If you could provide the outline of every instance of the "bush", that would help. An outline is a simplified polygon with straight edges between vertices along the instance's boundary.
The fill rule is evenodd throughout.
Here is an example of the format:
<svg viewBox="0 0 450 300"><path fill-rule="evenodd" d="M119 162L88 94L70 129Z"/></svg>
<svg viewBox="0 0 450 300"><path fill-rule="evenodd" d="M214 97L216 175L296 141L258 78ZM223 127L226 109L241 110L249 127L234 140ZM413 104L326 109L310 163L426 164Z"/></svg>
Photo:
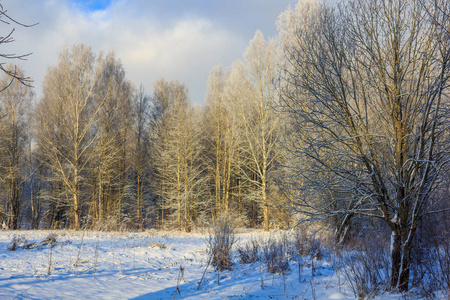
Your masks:
<svg viewBox="0 0 450 300"><path fill-rule="evenodd" d="M358 251L356 251L343 257L343 272L345 277L348 281L351 288L355 296L359 299L371 298L388 289L390 281L389 272L389 252L375 245L366 245Z"/></svg>
<svg viewBox="0 0 450 300"><path fill-rule="evenodd" d="M419 271L421 281L417 280L421 285L423 296L430 298L436 298L436 292L443 291L450 291L450 241L447 240L438 244L431 245L425 250L420 266L416 261L413 267L420 270Z"/></svg>
<svg viewBox="0 0 450 300"><path fill-rule="evenodd" d="M40 247L41 246L37 243L33 241L29 241L24 238L25 237L19 236L13 236L13 238L11 242L7 247L7 250L10 251L15 251L19 249L29 250L34 249L39 249Z"/></svg>
<svg viewBox="0 0 450 300"><path fill-rule="evenodd" d="M95 224L92 227L93 230L100 231L104 231L108 232L113 231L125 232L128 228L132 227L131 224L132 223L128 215L127 214L123 214L119 220L119 216L109 216L105 219L101 221L101 222L97 220Z"/></svg>
<svg viewBox="0 0 450 300"><path fill-rule="evenodd" d="M55 234L50 234L40 243L43 245L48 245L52 247L54 247L56 245L57 241L57 235Z"/></svg>
<svg viewBox="0 0 450 300"><path fill-rule="evenodd" d="M267 272L274 274L284 274L290 270L289 263L289 259L287 250L288 250L287 244L285 239L280 240L270 240L263 246L263 250L265 261L267 265Z"/></svg>
<svg viewBox="0 0 450 300"><path fill-rule="evenodd" d="M323 254L323 248L321 240L311 235L296 233L293 237L289 244L291 249L292 255L303 257L309 256L311 259L322 260ZM288 239L285 236L284 239Z"/></svg>
<svg viewBox="0 0 450 300"><path fill-rule="evenodd" d="M16 251L18 248L19 247L23 246L24 243L26 243L26 239L20 236L13 236L13 238L11 242L7 247L7 250L10 251Z"/></svg>
<svg viewBox="0 0 450 300"><path fill-rule="evenodd" d="M261 261L267 265L267 272L274 274L284 274L290 270L290 260L297 260L300 266L302 257L308 256L316 260L321 260L323 253L323 248L320 240L311 237L307 235L296 234L292 236L284 234L279 237L265 241L260 241L252 240L237 250L240 264L247 264Z"/></svg>
<svg viewBox="0 0 450 300"><path fill-rule="evenodd" d="M166 243L158 242L149 242L149 248L160 249L165 249L168 247L164 244Z"/></svg>
<svg viewBox="0 0 450 300"><path fill-rule="evenodd" d="M232 270L232 248L236 241L235 236L234 230L231 224L230 220L228 216L222 216L217 222L216 226L214 226L212 232L209 237L208 242L208 250L211 256L211 263L218 271L228 270Z"/></svg>
<svg viewBox="0 0 450 300"><path fill-rule="evenodd" d="M239 260L241 264L250 264L256 262L260 260L259 251L259 245L257 241L253 239L251 241L243 246L243 248L239 248L238 251Z"/></svg>

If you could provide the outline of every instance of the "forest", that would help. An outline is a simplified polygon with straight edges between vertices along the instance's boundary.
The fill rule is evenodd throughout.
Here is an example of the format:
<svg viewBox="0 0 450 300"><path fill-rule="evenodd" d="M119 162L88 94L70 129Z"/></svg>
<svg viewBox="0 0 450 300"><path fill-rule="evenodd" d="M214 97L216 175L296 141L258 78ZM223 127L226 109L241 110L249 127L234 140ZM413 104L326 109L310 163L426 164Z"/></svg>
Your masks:
<svg viewBox="0 0 450 300"><path fill-rule="evenodd" d="M335 5L300 0L295 8L288 8L278 17L278 37L267 40L261 31L256 32L243 56L229 67L217 66L210 71L204 104L194 105L190 102L188 88L184 83L163 78L155 82L151 93L129 81L120 59L113 53L94 53L89 45L78 43L61 49L57 64L47 69L40 99L36 98L31 79L11 61L22 56L1 55L0 109L0 222L4 229L59 229L116 230L173 229L190 232L211 226L226 214L236 228L324 230L339 245L364 243L374 234L391 247L391 285L403 290L408 290L411 266L419 246L430 243L447 244L450 236L449 110L450 42L450 4L444 0L347 0ZM4 8L0 19L11 26L21 24L8 17ZM0 44L9 43L14 30L10 33Z"/></svg>

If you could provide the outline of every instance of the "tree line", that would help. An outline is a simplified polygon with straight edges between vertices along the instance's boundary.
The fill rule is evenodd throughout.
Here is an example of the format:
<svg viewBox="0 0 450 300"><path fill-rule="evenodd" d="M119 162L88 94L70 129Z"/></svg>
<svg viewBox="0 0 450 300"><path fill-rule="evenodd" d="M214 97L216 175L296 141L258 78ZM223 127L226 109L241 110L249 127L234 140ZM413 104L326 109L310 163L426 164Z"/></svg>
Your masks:
<svg viewBox="0 0 450 300"><path fill-rule="evenodd" d="M182 83L161 79L155 82L151 96L142 88L136 88L127 78L123 66L114 53L96 55L85 43L66 46L59 55L57 64L48 69L42 88L43 94L40 99L34 99L33 89L13 77L11 86L1 94L2 179L1 184L2 200L1 215L3 226L13 229L22 228L105 228L116 229L123 225L129 228L175 228L188 231L214 222L217 217L225 213L233 214L239 226L262 227L268 229L276 216L278 222L289 222L288 216L277 211L274 198L283 198L275 184L276 164L283 159L277 141L282 129L279 117L272 109L275 99L276 51L274 42L265 40L259 31L250 43L243 62L237 62L231 70L223 70L219 65L211 73L205 106L194 107L189 100L188 88ZM2 84L6 85L11 76L5 74Z"/></svg>
<svg viewBox="0 0 450 300"><path fill-rule="evenodd" d="M210 224L224 214L231 215L236 226L271 228L289 228L304 220L333 229L338 243L344 243L356 224L363 228L384 228L391 240L391 286L407 291L413 245L424 221L442 221L448 217L449 103L450 18L448 2L438 0L348 0L334 6L314 1L301 1L281 14L278 21L279 34L276 39L265 39L261 32L256 32L241 60L236 61L230 68L215 67L209 75L205 105L195 106L190 103L188 88L180 82L161 79L154 83L151 96L130 82L120 61L113 53L96 55L88 45L78 44L62 49L56 65L48 69L43 86L43 97L33 100L33 89L11 76L11 69L5 74L1 84L9 87L0 93L1 124L0 215L5 228L75 228L118 229L121 225L130 228L174 228L187 231Z"/></svg>

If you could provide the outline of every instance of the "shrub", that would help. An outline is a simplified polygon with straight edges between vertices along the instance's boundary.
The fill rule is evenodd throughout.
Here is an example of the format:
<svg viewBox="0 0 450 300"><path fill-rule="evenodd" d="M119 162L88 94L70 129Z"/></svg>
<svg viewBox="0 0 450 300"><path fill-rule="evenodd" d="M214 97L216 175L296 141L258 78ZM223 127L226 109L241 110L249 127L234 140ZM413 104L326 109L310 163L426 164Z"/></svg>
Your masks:
<svg viewBox="0 0 450 300"><path fill-rule="evenodd" d="M389 274L389 252L375 245L366 245L358 251L356 251L343 257L343 272L345 277L348 281L351 288L355 296L359 299L371 298L388 289L390 281Z"/></svg>
<svg viewBox="0 0 450 300"><path fill-rule="evenodd" d="M7 247L7 250L10 251L16 251L18 247L20 247L25 242L26 242L25 238L24 238L20 236L13 236L13 238L11 242Z"/></svg>
<svg viewBox="0 0 450 300"><path fill-rule="evenodd" d="M13 238L11 242L7 247L7 250L10 251L15 251L19 249L23 249L27 250L31 249L35 249L39 248L39 245L36 243L32 241L27 241L24 237L20 236L13 236Z"/></svg>
<svg viewBox="0 0 450 300"><path fill-rule="evenodd" d="M423 293L425 297L432 298L436 297L436 292L443 291L450 291L450 242L449 240L429 246L425 252L421 265L416 263L413 267L420 270L420 282Z"/></svg>
<svg viewBox="0 0 450 300"><path fill-rule="evenodd" d="M27 250L36 249L40 249L42 245L43 246L47 246L53 248L57 243L57 235L55 234L50 234L40 242L34 241L29 241L22 236L13 236L13 238L9 245L7 246L7 250L10 251L15 251L20 249Z"/></svg>
<svg viewBox="0 0 450 300"><path fill-rule="evenodd" d="M57 235L55 234L50 234L40 243L43 245L48 245L52 247L57 243Z"/></svg>
<svg viewBox="0 0 450 300"><path fill-rule="evenodd" d="M164 249L168 248L167 247L165 244L166 243L158 242L149 242L149 248Z"/></svg>
<svg viewBox="0 0 450 300"><path fill-rule="evenodd" d="M253 239L248 243L247 243L242 247L244 248L239 248L238 251L239 260L241 264L250 264L256 262L260 260L259 251L259 245L257 241Z"/></svg>
<svg viewBox="0 0 450 300"><path fill-rule="evenodd" d="M232 226L228 216L222 216L217 222L216 226L214 226L212 232L209 237L208 242L208 250L211 256L211 263L218 271L228 270L232 270L232 248L236 241L235 236L234 230Z"/></svg>
<svg viewBox="0 0 450 300"><path fill-rule="evenodd" d="M278 273L281 274L285 274L290 269L289 265L289 261L287 250L287 244L281 240L270 240L263 246L263 250L265 261L267 264L267 272L274 274Z"/></svg>
<svg viewBox="0 0 450 300"><path fill-rule="evenodd" d="M295 256L304 257L309 256L311 259L322 260L323 254L323 248L321 240L311 235L296 233L293 237L291 241L289 241L290 248L291 248L290 252ZM286 239L288 238L283 238Z"/></svg>

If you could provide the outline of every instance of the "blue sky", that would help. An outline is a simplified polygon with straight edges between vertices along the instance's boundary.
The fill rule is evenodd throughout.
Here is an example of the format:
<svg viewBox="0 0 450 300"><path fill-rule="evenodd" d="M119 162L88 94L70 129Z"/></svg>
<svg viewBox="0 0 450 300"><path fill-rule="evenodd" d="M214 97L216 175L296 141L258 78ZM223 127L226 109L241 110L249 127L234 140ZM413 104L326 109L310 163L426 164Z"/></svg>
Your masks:
<svg viewBox="0 0 450 300"><path fill-rule="evenodd" d="M111 3L113 1L109 0L74 0L74 5L78 6L81 9L87 12L94 11L103 10L107 8Z"/></svg>
<svg viewBox="0 0 450 300"><path fill-rule="evenodd" d="M32 0L2 0L2 4L9 14L22 22L30 24L40 22L37 26L30 28L17 27L15 33L15 41L8 52L16 53L33 52L28 61L20 63L27 74L35 80L36 96L41 96L41 85L48 67L57 63L58 54L65 45L81 42L90 45L96 53L114 51L117 57L121 59L128 77L137 87L142 84L151 94L153 82L162 77L186 83L190 92L191 101L195 103L203 103L209 73L215 65L221 64L225 67L229 66L237 59L241 58L256 30L261 30L266 37L276 37L276 22L279 14L290 6L295 6L298 0Z"/></svg>

